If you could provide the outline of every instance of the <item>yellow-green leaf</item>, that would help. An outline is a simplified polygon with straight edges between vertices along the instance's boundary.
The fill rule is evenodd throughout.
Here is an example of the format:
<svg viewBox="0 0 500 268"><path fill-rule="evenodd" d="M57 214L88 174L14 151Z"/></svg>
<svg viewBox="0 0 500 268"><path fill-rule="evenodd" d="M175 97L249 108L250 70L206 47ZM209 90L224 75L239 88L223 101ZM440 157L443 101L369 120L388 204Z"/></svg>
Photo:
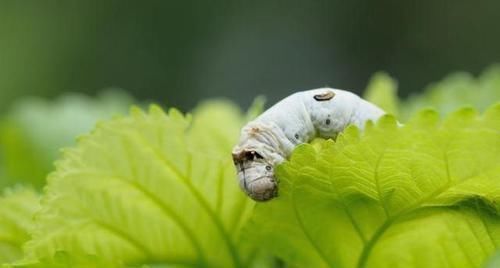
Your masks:
<svg viewBox="0 0 500 268"><path fill-rule="evenodd" d="M36 227L33 239L26 246L26 262L47 259L61 252L73 259L79 256L96 256L117 266L150 264L189 265L204 267L247 267L253 249L241 240L241 229L253 207L253 203L240 190L236 181L230 151L236 140L243 118L238 109L228 103L205 104L194 112L192 119L173 109L166 113L154 105L146 113L135 107L129 117L120 117L108 122L99 123L92 133L80 139L77 147L65 150L63 158L57 164L56 171L49 176L41 212L36 216Z"/></svg>
<svg viewBox="0 0 500 268"><path fill-rule="evenodd" d="M279 167L280 195L275 201L258 205L247 230L250 237L256 241L266 241L261 245L267 250L282 258L290 265L298 267L410 267L480 267L500 246L500 133L499 129L500 107L498 103L481 116L473 109L463 109L454 113L441 122L435 112L424 110L400 128L392 116L383 117L376 125L369 125L363 134L354 128L349 128L335 141L324 141L322 146L301 145L295 150L290 160Z"/></svg>

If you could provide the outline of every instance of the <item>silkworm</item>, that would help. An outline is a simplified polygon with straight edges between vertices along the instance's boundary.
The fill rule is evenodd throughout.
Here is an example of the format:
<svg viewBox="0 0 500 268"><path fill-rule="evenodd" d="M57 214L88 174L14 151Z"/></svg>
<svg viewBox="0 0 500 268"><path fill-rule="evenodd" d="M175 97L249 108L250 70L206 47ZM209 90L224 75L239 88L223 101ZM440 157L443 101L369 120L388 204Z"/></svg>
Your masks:
<svg viewBox="0 0 500 268"><path fill-rule="evenodd" d="M349 125L354 125L363 130L366 121L371 120L375 121L385 113L382 109L350 92L342 90L329 88L320 88L296 93L285 98L264 112L254 120L248 123L241 129L240 143L233 148L232 155L237 172L240 186L247 195L257 201L266 201L278 196L278 185L274 172L274 167L286 160L297 145L308 142L317 137L326 138L334 138Z"/></svg>

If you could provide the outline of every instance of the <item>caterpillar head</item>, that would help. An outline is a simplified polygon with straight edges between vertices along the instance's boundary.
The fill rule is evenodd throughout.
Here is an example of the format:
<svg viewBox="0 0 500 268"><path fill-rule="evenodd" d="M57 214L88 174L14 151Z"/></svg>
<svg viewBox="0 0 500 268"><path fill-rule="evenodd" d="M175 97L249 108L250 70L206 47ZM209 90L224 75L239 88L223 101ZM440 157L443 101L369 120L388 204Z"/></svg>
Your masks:
<svg viewBox="0 0 500 268"><path fill-rule="evenodd" d="M256 201L267 201L277 196L277 191L278 189L274 174L274 166L268 161L257 151L250 149L246 149L242 150L237 147L233 152L232 156L238 174L240 187L250 197Z"/></svg>

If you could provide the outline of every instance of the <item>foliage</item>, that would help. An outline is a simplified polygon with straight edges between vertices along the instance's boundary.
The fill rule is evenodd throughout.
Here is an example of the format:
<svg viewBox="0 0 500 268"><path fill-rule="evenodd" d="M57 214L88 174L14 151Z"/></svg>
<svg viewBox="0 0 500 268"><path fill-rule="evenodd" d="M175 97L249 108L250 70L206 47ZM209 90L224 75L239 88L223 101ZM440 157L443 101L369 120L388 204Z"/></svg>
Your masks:
<svg viewBox="0 0 500 268"><path fill-rule="evenodd" d="M53 169L52 163L58 157L60 149L74 144L74 139L79 135L87 132L92 128L96 121L109 118L114 115L125 113L132 102L131 98L123 92L115 90L103 91L97 98L91 98L83 95L73 94L64 95L54 101L49 101L34 97L23 99L14 104L10 110L0 123L0 163L3 170L0 174L0 188L20 182L32 184L33 186L40 187L44 185L47 173Z"/></svg>
<svg viewBox="0 0 500 268"><path fill-rule="evenodd" d="M239 190L229 152L237 140L241 126L262 111L263 99L257 99L246 115L228 101L206 102L198 106L191 115L183 115L173 108L166 112L153 105L147 113L134 107L128 116L119 116L98 123L90 134L79 137L76 146L64 150L48 180L39 206L37 193L29 188L17 187L0 198L0 223L0 263L16 267L278 267L477 267L484 264L495 265L496 258L489 260L500 244L500 102L481 114L487 105L500 99L500 69L493 67L476 79L463 75L455 75L431 87L423 94L404 101L397 98L396 81L382 72L374 76L364 96L392 113L376 123L369 123L364 133L351 126L335 140L319 140L297 147L289 161L277 168L281 194L277 199L256 205ZM85 132L95 121L120 111L131 102L129 97L116 97L95 99L73 97L52 103L32 101L11 110L0 131L0 144L5 165L0 165L0 178L5 186L20 182L42 186L60 147L72 144L73 138ZM467 103L478 108L457 109ZM406 124L398 128L395 117ZM430 106L438 110L420 109Z"/></svg>
<svg viewBox="0 0 500 268"><path fill-rule="evenodd" d="M500 251L499 251L487 262L485 267L488 268L495 268L500 267Z"/></svg>
<svg viewBox="0 0 500 268"><path fill-rule="evenodd" d="M33 226L33 221L32 217L34 212L39 209L39 196L31 189L16 188L16 189L5 190L0 198L0 263L4 263L16 260L22 257L22 246L30 237L29 232Z"/></svg>
<svg viewBox="0 0 500 268"><path fill-rule="evenodd" d="M500 65L494 65L487 69L477 78L465 72L460 72L449 75L444 79L427 87L423 93L411 96L405 100L399 99L397 95L397 85L396 81L384 73L379 73L375 75L370 82L364 95L364 97L370 101L375 103L386 110L390 113L396 115L400 121L406 121L418 111L425 108L431 108L437 110L440 115L444 116L457 109L464 106L474 107L482 112L491 105L500 100Z"/></svg>
<svg viewBox="0 0 500 268"><path fill-rule="evenodd" d="M399 100L397 96L397 82L387 74L382 72L380 72L373 75L364 93L364 98L377 105L386 111L386 112L396 116L398 116L399 110Z"/></svg>
<svg viewBox="0 0 500 268"><path fill-rule="evenodd" d="M500 104L493 107L481 118L471 109L463 109L451 115L443 123L439 122L437 113L430 111L421 112L403 127L398 127L394 118L389 116L382 119L374 126L370 126L362 135L356 128L350 128L335 141L324 141L320 146L302 145L294 151L291 159L280 167L278 176L280 180L280 197L274 202L257 206L251 225L259 228L249 228L250 236L257 240L267 240L263 245L270 251L298 267L310 266L315 267L478 267L500 246L500 151L496 149L500 143Z"/></svg>
<svg viewBox="0 0 500 268"><path fill-rule="evenodd" d="M199 107L190 126L190 116L185 117L172 108L166 115L159 107L152 106L147 114L135 107L129 117L121 117L99 125L90 135L80 138L76 148L66 150L54 173L49 176L42 210L37 216L37 228L26 247L27 261L55 256L61 248L69 254L94 255L101 257L117 266L150 263L157 263L217 267L248 266L248 257L252 252L246 249L240 237L240 231L251 211L253 202L244 196L234 182L234 172L229 152L237 137L242 121L238 109L227 104L217 103ZM217 122L225 122L230 126L222 129Z"/></svg>
<svg viewBox="0 0 500 268"><path fill-rule="evenodd" d="M419 110L426 107L432 107L437 109L439 113L443 115L451 112L462 106L468 106L475 107L482 111L500 99L500 65L496 65L486 69L477 79L465 72L456 73L449 76L437 83L432 84L425 90L424 94L410 97L408 101L404 102L403 118L408 118L414 113Z"/></svg>

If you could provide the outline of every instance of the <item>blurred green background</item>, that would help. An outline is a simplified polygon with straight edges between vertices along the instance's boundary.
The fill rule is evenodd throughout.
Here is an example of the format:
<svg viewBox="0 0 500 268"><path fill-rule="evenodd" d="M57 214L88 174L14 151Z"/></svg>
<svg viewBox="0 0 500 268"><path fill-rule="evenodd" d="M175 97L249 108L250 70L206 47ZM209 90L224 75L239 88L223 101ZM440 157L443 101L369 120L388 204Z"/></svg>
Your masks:
<svg viewBox="0 0 500 268"><path fill-rule="evenodd" d="M210 97L225 96L247 107L256 95L265 94L271 103L294 91L324 86L350 89L361 93L373 72L384 70L398 79L401 97L420 90L431 81L436 81L453 70L463 70L476 74L491 64L500 61L500 1L490 0L468 1L231 1L16 1L2 0L0 5L0 109L4 110L19 97L29 95L52 98L66 91L93 94L106 87L121 87L138 100L154 100L165 105L188 110L201 100Z"/></svg>

